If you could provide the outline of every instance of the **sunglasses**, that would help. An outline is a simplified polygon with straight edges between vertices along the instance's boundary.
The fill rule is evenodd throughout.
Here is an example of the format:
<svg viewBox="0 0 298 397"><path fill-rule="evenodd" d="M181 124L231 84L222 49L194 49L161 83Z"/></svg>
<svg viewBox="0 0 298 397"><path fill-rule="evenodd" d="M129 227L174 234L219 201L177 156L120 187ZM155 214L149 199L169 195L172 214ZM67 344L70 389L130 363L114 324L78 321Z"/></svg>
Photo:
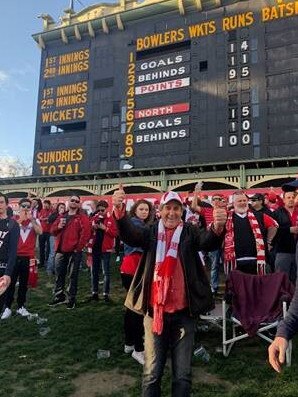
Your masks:
<svg viewBox="0 0 298 397"><path fill-rule="evenodd" d="M80 202L80 200L75 199L71 199L70 202L79 204Z"/></svg>
<svg viewBox="0 0 298 397"><path fill-rule="evenodd" d="M213 200L211 201L222 201L222 198L216 197L211 199Z"/></svg>
<svg viewBox="0 0 298 397"><path fill-rule="evenodd" d="M252 202L261 201L261 199L251 199Z"/></svg>
<svg viewBox="0 0 298 397"><path fill-rule="evenodd" d="M31 205L30 204L26 205L27 204L21 204L21 207L25 209L30 209L31 207Z"/></svg>
<svg viewBox="0 0 298 397"><path fill-rule="evenodd" d="M105 209L99 209L98 212L103 213L105 212Z"/></svg>

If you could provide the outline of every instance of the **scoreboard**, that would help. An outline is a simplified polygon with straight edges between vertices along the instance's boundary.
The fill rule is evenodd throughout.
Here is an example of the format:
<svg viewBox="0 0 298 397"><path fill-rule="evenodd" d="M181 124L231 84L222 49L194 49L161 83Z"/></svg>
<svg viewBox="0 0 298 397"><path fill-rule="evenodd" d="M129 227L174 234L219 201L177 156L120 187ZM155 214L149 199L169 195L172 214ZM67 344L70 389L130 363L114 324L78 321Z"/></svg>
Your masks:
<svg viewBox="0 0 298 397"><path fill-rule="evenodd" d="M194 7L187 9L183 16L177 12L149 13L143 18L127 22L123 31L113 28L106 34L100 31L93 37L84 33L79 41L73 34L66 45L60 38L50 39L42 52L33 171L33 175L59 175L161 167L170 168L175 166L289 157L298 154L298 1L264 0L222 1L220 7L199 12Z"/></svg>

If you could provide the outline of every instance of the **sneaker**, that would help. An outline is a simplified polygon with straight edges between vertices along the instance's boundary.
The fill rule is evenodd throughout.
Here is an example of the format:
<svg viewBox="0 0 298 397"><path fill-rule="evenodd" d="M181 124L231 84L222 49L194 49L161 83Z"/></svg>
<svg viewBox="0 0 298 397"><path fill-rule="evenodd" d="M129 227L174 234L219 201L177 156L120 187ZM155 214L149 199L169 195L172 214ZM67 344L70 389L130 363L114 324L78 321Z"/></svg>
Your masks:
<svg viewBox="0 0 298 397"><path fill-rule="evenodd" d="M87 301L89 302L94 301L99 301L99 298L98 293L91 293L93 294L89 297L88 297Z"/></svg>
<svg viewBox="0 0 298 397"><path fill-rule="evenodd" d="M30 315L30 314L25 307L22 307L18 309L17 308L16 313L23 317L26 317Z"/></svg>
<svg viewBox="0 0 298 397"><path fill-rule="evenodd" d="M131 355L139 364L144 365L145 362L144 357L144 351L140 352L138 352L134 350Z"/></svg>
<svg viewBox="0 0 298 397"><path fill-rule="evenodd" d="M66 307L70 310L75 308L76 306L76 304L74 300L69 300Z"/></svg>
<svg viewBox="0 0 298 397"><path fill-rule="evenodd" d="M133 352L134 350L134 346L132 345L124 345L124 353L128 354Z"/></svg>
<svg viewBox="0 0 298 397"><path fill-rule="evenodd" d="M1 320L4 320L9 318L12 314L12 313L11 309L7 307L3 312L1 316Z"/></svg>
<svg viewBox="0 0 298 397"><path fill-rule="evenodd" d="M56 296L58 297L54 297L53 301L49 303L48 302L48 306L53 307L58 305L67 303L66 298L65 300L65 296Z"/></svg>
<svg viewBox="0 0 298 397"><path fill-rule="evenodd" d="M104 301L105 303L109 303L110 301L110 300L109 296L105 294L104 296L103 294Z"/></svg>

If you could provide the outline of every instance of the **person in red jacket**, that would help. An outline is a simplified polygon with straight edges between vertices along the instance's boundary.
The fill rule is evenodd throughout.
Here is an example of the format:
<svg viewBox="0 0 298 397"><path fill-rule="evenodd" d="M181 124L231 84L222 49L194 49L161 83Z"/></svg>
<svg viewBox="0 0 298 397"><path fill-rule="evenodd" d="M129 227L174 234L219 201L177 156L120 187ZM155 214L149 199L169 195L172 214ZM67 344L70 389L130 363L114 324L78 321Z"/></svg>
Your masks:
<svg viewBox="0 0 298 397"><path fill-rule="evenodd" d="M39 220L34 218L31 211L31 201L27 198L22 198L19 203L19 215L14 219L20 224L20 234L18 242L16 263L11 278L11 283L6 293L5 305L5 309L1 317L2 320L10 317L12 313L11 307L13 302L17 280L19 280L19 284L17 298L17 308L16 313L22 317L26 317L30 314L25 306L29 273L30 259L35 258L35 251L36 237L42 233L42 229Z"/></svg>
<svg viewBox="0 0 298 397"><path fill-rule="evenodd" d="M108 211L108 204L105 200L100 200L97 205L95 213L90 220L93 233L88 245L88 252L90 257L92 252L92 262L91 281L92 293L90 300L98 301L99 272L102 264L102 270L104 278L103 293L104 301L109 303L110 283L110 265L111 253L113 250L115 242L115 238L117 235L117 228L114 219Z"/></svg>
<svg viewBox="0 0 298 397"><path fill-rule="evenodd" d="M51 233L56 236L55 245L55 267L56 277L53 301L49 303L49 306L55 306L60 304L67 303L67 309L74 309L76 304L76 298L80 265L82 258L82 251L90 238L91 230L88 217L80 208L80 197L76 195L72 195L69 200L68 211L58 216L51 228ZM65 285L67 274L69 277L69 284L66 292Z"/></svg>
<svg viewBox="0 0 298 397"><path fill-rule="evenodd" d="M51 226L48 221L49 216L53 213L53 209L51 207L51 202L48 200L44 200L43 203L43 207L39 213L39 219L41 223L43 233L39 236L39 251L40 267L44 267L45 266L45 262L47 262L50 252L50 232Z"/></svg>

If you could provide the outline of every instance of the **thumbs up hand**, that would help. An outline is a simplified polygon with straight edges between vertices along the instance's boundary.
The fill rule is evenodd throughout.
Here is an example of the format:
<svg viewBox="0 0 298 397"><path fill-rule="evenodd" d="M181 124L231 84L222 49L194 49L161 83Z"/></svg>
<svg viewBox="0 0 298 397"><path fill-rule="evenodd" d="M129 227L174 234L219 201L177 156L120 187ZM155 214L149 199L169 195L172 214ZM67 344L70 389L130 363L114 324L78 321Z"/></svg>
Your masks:
<svg viewBox="0 0 298 397"><path fill-rule="evenodd" d="M116 189L112 197L112 202L113 206L117 209L122 209L124 200L125 198L125 193L123 189L123 185L120 183L117 191Z"/></svg>

